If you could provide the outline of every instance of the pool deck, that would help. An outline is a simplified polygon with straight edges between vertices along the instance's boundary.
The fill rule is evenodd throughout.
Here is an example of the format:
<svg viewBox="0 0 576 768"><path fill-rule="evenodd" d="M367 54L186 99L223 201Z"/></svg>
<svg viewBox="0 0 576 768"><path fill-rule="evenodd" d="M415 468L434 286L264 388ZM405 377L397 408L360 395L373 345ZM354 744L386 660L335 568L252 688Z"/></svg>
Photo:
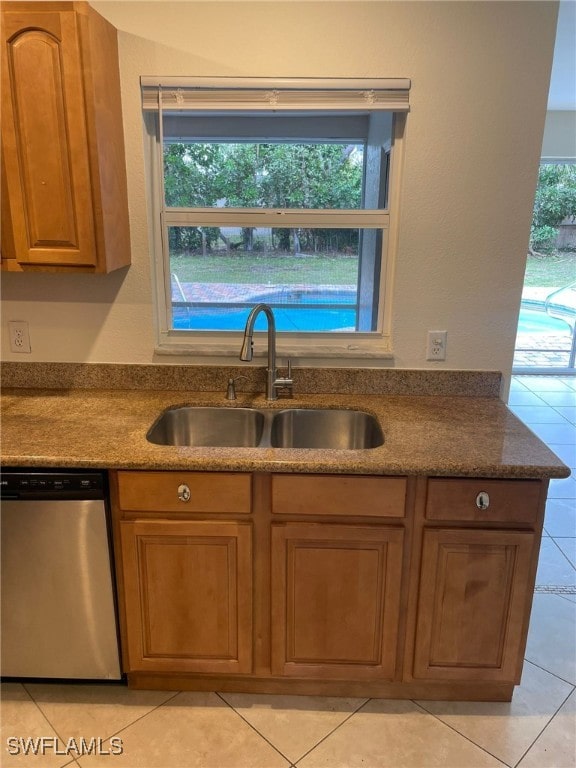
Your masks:
<svg viewBox="0 0 576 768"><path fill-rule="evenodd" d="M546 368L562 368L567 366L571 347L571 341L569 331L562 335L550 333L534 334L528 334L518 333L516 340L516 345L513 364L514 368L527 368L531 367Z"/></svg>
<svg viewBox="0 0 576 768"><path fill-rule="evenodd" d="M562 368L568 365L572 341L572 335L567 324L565 334L554 331L535 333L524 333L519 331L517 335L513 365L515 369L520 368ZM552 293L560 289L553 287L524 287L522 294L522 305L527 308L543 311L546 298Z"/></svg>

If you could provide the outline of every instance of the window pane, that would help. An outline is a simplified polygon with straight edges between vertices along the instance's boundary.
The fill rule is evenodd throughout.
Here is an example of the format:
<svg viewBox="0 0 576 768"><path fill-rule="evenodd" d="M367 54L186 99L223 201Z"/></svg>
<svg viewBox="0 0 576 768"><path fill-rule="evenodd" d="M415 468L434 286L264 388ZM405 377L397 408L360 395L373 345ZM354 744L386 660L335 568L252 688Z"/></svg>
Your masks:
<svg viewBox="0 0 576 768"><path fill-rule="evenodd" d="M362 207L363 188L364 144L346 142L300 143L267 143L241 142L209 142L165 143L164 152L166 206L172 207L276 208L315 209L358 209Z"/></svg>
<svg viewBox="0 0 576 768"><path fill-rule="evenodd" d="M297 332L353 332L359 330L376 330L376 273L368 281L363 276L363 289L359 290L360 256L365 264L380 264L376 254L381 247L381 232L376 230L340 229L306 229L170 226L168 230L172 305L172 328L176 330L243 331L249 311L256 303L264 302L273 307L278 330ZM266 329L265 318L258 318L256 330Z"/></svg>

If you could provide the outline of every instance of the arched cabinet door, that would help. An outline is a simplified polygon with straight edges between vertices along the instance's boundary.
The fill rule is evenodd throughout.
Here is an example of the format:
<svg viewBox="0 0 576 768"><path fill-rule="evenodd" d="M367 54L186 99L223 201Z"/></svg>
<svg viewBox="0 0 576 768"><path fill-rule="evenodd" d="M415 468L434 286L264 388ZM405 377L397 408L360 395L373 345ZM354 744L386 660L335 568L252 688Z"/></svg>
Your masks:
<svg viewBox="0 0 576 768"><path fill-rule="evenodd" d="M37 3L13 3L2 6L2 145L8 202L3 208L2 230L10 233L10 247L3 248L4 268L20 270L45 268L105 272L129 262L126 178L119 84L116 30L85 4L69 3L71 10L61 10L65 4ZM119 228L110 240L113 225Z"/></svg>

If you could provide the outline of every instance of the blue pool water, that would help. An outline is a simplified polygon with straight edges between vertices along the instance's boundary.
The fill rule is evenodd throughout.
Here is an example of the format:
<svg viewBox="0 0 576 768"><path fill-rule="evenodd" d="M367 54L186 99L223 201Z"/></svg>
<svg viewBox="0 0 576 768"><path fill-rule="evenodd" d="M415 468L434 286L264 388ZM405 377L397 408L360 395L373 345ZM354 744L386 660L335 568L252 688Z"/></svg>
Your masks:
<svg viewBox="0 0 576 768"><path fill-rule="evenodd" d="M249 307L203 307L197 306L189 308L175 306L173 310L173 327L177 330L191 329L198 330L243 331L250 310L256 303L265 302L273 307L277 330L287 332L334 332L354 329L356 324L356 292L348 290L321 292L295 290L291 289L251 296ZM256 331L266 330L267 326L265 316L258 316L255 326Z"/></svg>
<svg viewBox="0 0 576 768"><path fill-rule="evenodd" d="M520 311L518 326L518 333L536 334L541 333L570 333L569 325L563 321L549 316L544 310L532 309L522 307Z"/></svg>
<svg viewBox="0 0 576 768"><path fill-rule="evenodd" d="M298 307L283 307L273 308L277 331L325 332L354 329L356 322L356 310L349 308L329 309L302 306ZM177 330L191 329L198 330L243 331L251 308L195 308L188 310L175 308L173 314L173 327ZM265 331L267 326L265 317L261 315L256 319L255 330Z"/></svg>
<svg viewBox="0 0 576 768"><path fill-rule="evenodd" d="M355 291L343 291L330 293L282 291L273 294L269 293L251 297L249 307L188 307L175 306L173 310L173 326L175 330L224 331L243 331L251 307L261 301L271 304L274 310L277 330L287 332L333 332L353 330L356 325ZM565 322L548 316L544 310L522 307L519 316L518 333L534 334L555 333L569 333L569 327ZM265 316L257 317L255 328L259 331L265 331L267 327Z"/></svg>

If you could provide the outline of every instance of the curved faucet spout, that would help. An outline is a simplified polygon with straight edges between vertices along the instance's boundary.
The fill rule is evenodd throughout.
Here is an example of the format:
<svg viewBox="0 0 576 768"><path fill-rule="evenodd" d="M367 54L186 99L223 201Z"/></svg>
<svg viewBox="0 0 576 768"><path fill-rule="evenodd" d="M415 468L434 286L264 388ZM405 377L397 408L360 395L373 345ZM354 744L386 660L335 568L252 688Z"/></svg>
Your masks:
<svg viewBox="0 0 576 768"><path fill-rule="evenodd" d="M258 315L262 312L266 315L268 326L268 360L266 382L266 398L269 400L277 400L277 387L286 387L291 388L292 382L289 371L288 378L280 379L277 376L276 361L276 328L274 315L270 306L264 303L259 303L252 309L247 318L242 346L239 357L243 361L251 361L253 354L253 335L255 322Z"/></svg>
<svg viewBox="0 0 576 768"><path fill-rule="evenodd" d="M275 368L275 320L272 309L266 303L259 303L252 309L247 318L242 346L240 353L240 360L245 361L251 361L253 356L253 332L256 319L260 312L265 312L268 323L268 352L269 358L267 367L271 368L270 353L272 349L273 354L273 358L272 362Z"/></svg>

